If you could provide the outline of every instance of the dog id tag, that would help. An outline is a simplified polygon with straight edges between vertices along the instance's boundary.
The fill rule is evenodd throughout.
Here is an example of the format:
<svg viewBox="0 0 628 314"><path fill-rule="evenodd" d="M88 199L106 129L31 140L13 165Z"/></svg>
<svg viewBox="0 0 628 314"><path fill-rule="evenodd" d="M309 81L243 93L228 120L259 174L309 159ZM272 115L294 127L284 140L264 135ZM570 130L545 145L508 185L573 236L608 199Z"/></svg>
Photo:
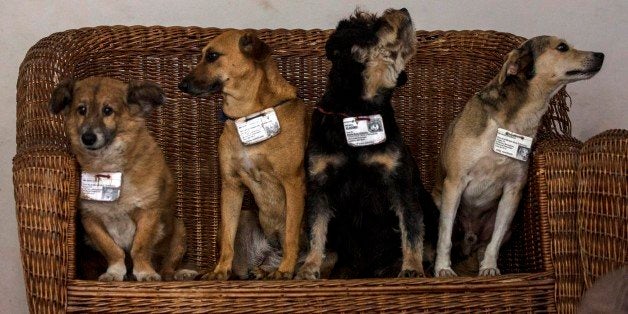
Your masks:
<svg viewBox="0 0 628 314"><path fill-rule="evenodd" d="M351 146L355 147L359 147L380 144L386 140L386 135L383 122L381 115L377 114L376 115L344 118L343 121L347 143Z"/></svg>
<svg viewBox="0 0 628 314"><path fill-rule="evenodd" d="M264 141L279 134L281 129L274 108L268 108L266 110L235 120L235 124L242 143L246 145L250 145Z"/></svg>
<svg viewBox="0 0 628 314"><path fill-rule="evenodd" d="M82 172L81 177L81 199L86 200L112 202L110 201L115 201L119 198L122 176L122 172L112 172L92 173Z"/></svg>
<svg viewBox="0 0 628 314"><path fill-rule="evenodd" d="M493 150L497 153L516 159L523 161L527 161L530 153L532 144L533 138L522 135L506 130L507 129L498 128L497 136L494 143Z"/></svg>

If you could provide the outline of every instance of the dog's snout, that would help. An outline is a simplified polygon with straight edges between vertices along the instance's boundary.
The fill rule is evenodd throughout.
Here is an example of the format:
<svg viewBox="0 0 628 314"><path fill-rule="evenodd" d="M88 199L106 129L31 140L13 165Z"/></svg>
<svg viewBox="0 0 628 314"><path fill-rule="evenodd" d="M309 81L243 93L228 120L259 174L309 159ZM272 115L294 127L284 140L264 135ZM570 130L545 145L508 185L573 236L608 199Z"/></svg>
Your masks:
<svg viewBox="0 0 628 314"><path fill-rule="evenodd" d="M593 53L594 58L600 61L603 61L605 56L604 53L598 52L594 52L596 53Z"/></svg>
<svg viewBox="0 0 628 314"><path fill-rule="evenodd" d="M178 84L179 91L180 90L183 92L189 92L190 82L190 78L191 77L187 76Z"/></svg>
<svg viewBox="0 0 628 314"><path fill-rule="evenodd" d="M81 140L84 145L89 146L93 145L97 140L97 138L96 134L90 131L86 132L81 135Z"/></svg>
<svg viewBox="0 0 628 314"><path fill-rule="evenodd" d="M405 8L401 8L400 11L404 13L409 14L408 10L404 7Z"/></svg>

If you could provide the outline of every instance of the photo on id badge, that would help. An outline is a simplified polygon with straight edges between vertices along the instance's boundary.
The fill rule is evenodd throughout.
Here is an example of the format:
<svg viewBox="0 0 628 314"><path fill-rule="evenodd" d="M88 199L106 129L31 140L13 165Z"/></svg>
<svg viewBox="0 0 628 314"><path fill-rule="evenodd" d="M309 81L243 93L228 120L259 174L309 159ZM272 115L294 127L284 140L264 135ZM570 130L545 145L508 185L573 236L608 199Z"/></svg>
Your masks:
<svg viewBox="0 0 628 314"><path fill-rule="evenodd" d="M264 129L269 136L272 136L278 133L279 129L279 125L278 123L267 118L264 118L268 121L265 121L262 125Z"/></svg>
<svg viewBox="0 0 628 314"><path fill-rule="evenodd" d="M380 131L383 129L382 122L381 120L377 119L373 119L369 120L367 125L368 127L368 131L371 133L375 133Z"/></svg>
<svg viewBox="0 0 628 314"><path fill-rule="evenodd" d="M107 201L111 201L116 199L117 198L119 189L115 187L103 187L103 192L102 190L103 195L102 196L103 200Z"/></svg>
<svg viewBox="0 0 628 314"><path fill-rule="evenodd" d="M519 146L517 152L517 159L523 160L527 160L530 152L530 149L526 147L522 146Z"/></svg>

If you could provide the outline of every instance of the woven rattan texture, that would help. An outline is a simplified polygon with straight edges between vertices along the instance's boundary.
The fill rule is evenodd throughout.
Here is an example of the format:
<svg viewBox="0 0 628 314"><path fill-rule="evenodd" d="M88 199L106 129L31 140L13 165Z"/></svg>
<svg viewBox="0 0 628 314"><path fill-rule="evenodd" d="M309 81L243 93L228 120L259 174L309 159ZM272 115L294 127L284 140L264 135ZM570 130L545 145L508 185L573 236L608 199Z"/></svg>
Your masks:
<svg viewBox="0 0 628 314"><path fill-rule="evenodd" d="M30 49L21 66L17 86L17 157L15 161L14 178L22 255L31 311L41 312L63 310L71 298L77 298L71 309L83 311L99 309L103 311L122 310L113 305L127 306L129 313L168 304L164 309L202 308L204 304L219 304L225 309L228 305L241 310L249 308L260 310L264 305L309 310L306 301L317 300L316 293L308 294L305 282L252 284L259 292L279 286L281 291L261 298L223 299L213 289L219 289L224 284L178 283L105 285L75 280L74 245L78 240L74 231L77 173L63 129L63 118L51 116L46 105L55 84L67 77L82 78L95 75L107 75L124 80L147 79L158 83L165 89L168 102L149 119L149 127L165 153L168 163L175 175L177 187L177 213L184 219L188 233L188 252L185 259L207 270L216 260L216 241L219 219L219 178L216 145L222 126L218 117L220 97L206 99L192 98L178 91L177 84L195 63L204 44L224 30L192 27L135 27L114 26L81 29L57 33L43 39ZM514 35L489 31L418 31L417 54L408 65L409 82L395 93L393 102L400 127L418 163L427 188L431 189L442 135L448 124L471 96L497 73L506 53L521 43L523 39ZM479 280L476 286L468 286L465 278L446 281L426 279L417 282L433 285L435 290L431 292L400 288L391 297L383 287L375 296L364 295L360 302L346 302L358 296L349 287L353 282L369 284L363 281L335 281L311 285L328 295L319 301L331 302L329 308L349 310L394 310L438 307L450 311L503 310L514 304L537 310L554 309L552 289L546 289L552 269L548 222L539 218L538 191L531 187L514 226L515 232L500 258L500 267L504 273L537 273L533 275L511 275L514 281L523 280L528 287L519 289L500 278ZM324 91L330 64L324 59L324 44L330 30L259 30L259 36L274 48L274 58L285 77L298 88L299 95L311 107ZM556 96L543 120L540 137L571 133L565 91ZM390 279L382 286L406 287L409 281ZM147 294L139 298L124 299L134 291ZM151 295L161 287L170 294ZM531 183L534 178L537 165L531 166ZM483 289L496 289L494 294L482 294ZM196 294L207 298L182 297Z"/></svg>
<svg viewBox="0 0 628 314"><path fill-rule="evenodd" d="M584 145L580 153L578 196L578 220L581 255L584 274L584 282L588 289L598 277L628 264L628 130L609 130L588 140Z"/></svg>
<svg viewBox="0 0 628 314"><path fill-rule="evenodd" d="M533 168L535 173L531 174L530 189L536 190L534 194L539 196L532 201L534 207L539 208L539 219L548 219L548 224L541 223L541 226L549 225L551 252L551 262L549 266L553 267L556 279L556 287L555 294L558 311L564 313L575 313L583 290L583 280L578 239L577 214L577 178L578 156L582 144L575 139L565 136L553 136L539 141L536 147L533 161L537 166Z"/></svg>

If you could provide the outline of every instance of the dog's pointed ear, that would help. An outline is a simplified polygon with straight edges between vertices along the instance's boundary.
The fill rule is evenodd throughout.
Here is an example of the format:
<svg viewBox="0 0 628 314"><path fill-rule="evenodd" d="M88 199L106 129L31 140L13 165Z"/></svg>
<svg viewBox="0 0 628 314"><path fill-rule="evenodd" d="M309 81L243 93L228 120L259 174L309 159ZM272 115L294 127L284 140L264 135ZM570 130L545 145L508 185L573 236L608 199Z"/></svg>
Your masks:
<svg viewBox="0 0 628 314"><path fill-rule="evenodd" d="M507 54L506 59L498 76L498 84L500 85L504 84L504 83L509 76L518 76L522 75L529 76L531 68L533 68L533 64L532 55L530 50L525 43L524 45L514 50Z"/></svg>
<svg viewBox="0 0 628 314"><path fill-rule="evenodd" d="M271 53L271 48L265 43L261 40L252 32L247 32L239 39L239 47L242 53L246 56L252 59L256 62L263 62L267 60Z"/></svg>
<svg viewBox="0 0 628 314"><path fill-rule="evenodd" d="M165 103L165 96L163 90L158 84L148 81L132 81L128 84L127 95L127 103L133 115L140 113L146 116L155 108Z"/></svg>
<svg viewBox="0 0 628 314"><path fill-rule="evenodd" d="M75 81L71 77L60 82L55 88L51 96L49 103L49 108L50 112L54 114L58 114L66 108L68 107L72 100L73 90Z"/></svg>

